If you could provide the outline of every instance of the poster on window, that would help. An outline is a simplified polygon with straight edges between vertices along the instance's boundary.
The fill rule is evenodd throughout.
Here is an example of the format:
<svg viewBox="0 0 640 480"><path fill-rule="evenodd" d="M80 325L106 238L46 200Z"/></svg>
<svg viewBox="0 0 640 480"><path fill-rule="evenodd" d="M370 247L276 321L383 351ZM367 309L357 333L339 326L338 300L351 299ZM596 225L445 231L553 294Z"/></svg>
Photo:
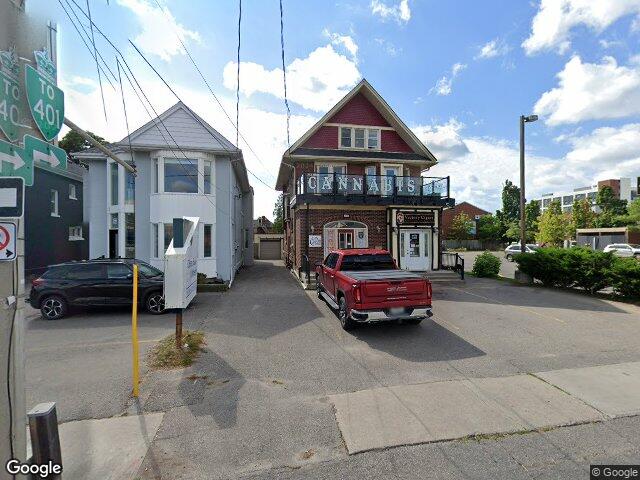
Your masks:
<svg viewBox="0 0 640 480"><path fill-rule="evenodd" d="M367 248L368 246L368 240L367 229L356 229L355 232L355 248Z"/></svg>

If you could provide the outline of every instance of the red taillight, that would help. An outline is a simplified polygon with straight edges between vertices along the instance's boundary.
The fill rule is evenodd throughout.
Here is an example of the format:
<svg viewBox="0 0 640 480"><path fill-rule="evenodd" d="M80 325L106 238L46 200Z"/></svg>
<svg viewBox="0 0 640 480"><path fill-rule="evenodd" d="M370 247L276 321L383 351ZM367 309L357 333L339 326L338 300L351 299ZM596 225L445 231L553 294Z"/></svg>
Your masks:
<svg viewBox="0 0 640 480"><path fill-rule="evenodd" d="M432 297L432 285L430 281L426 280L427 293L430 300Z"/></svg>
<svg viewBox="0 0 640 480"><path fill-rule="evenodd" d="M360 285L358 284L353 284L352 286L353 290L352 290L354 301L354 302L359 303L361 302L361 292Z"/></svg>
<svg viewBox="0 0 640 480"><path fill-rule="evenodd" d="M44 284L44 279L40 278L37 278L32 280L32 286L34 287L42 284L43 282Z"/></svg>

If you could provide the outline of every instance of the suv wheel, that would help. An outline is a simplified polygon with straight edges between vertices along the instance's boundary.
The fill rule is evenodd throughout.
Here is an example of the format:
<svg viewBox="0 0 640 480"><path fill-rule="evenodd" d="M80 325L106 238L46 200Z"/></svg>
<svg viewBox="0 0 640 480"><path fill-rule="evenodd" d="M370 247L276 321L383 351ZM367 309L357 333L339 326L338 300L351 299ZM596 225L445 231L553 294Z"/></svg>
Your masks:
<svg viewBox="0 0 640 480"><path fill-rule="evenodd" d="M157 315L164 313L165 309L164 298L162 292L153 292L148 295L146 300L145 305L147 311L152 314Z"/></svg>
<svg viewBox="0 0 640 480"><path fill-rule="evenodd" d="M346 301L344 296L339 297L339 305L338 314L341 324L342 328L346 331L353 329L355 327L355 323L350 317L347 307Z"/></svg>
<svg viewBox="0 0 640 480"><path fill-rule="evenodd" d="M53 296L48 296L43 299L40 304L40 309L42 317L48 320L55 320L59 319L63 317L67 314L68 309L66 301L62 297L55 295L51 295Z"/></svg>

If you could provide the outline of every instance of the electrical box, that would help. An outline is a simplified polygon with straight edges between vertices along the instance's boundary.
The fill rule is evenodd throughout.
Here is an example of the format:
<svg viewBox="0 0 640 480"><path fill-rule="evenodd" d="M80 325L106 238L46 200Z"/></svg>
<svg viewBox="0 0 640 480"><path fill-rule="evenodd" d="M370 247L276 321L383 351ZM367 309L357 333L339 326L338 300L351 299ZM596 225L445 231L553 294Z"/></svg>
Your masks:
<svg viewBox="0 0 640 480"><path fill-rule="evenodd" d="M183 217L173 219L173 238L165 253L164 290L165 309L183 309L187 307L195 296L197 289L198 257L199 249L198 234L197 236L199 217Z"/></svg>

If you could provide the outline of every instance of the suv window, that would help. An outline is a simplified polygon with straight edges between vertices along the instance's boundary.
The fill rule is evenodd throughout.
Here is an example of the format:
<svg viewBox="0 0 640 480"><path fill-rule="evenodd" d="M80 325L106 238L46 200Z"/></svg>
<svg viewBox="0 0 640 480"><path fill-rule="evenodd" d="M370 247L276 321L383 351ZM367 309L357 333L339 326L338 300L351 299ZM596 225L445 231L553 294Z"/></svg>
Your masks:
<svg viewBox="0 0 640 480"><path fill-rule="evenodd" d="M120 263L113 264L107 264L107 278L112 279L118 279L127 278L132 272L129 267L124 264Z"/></svg>
<svg viewBox="0 0 640 480"><path fill-rule="evenodd" d="M159 269L152 267L152 266L145 263L138 263L138 266L140 274L147 278L151 278L156 277L163 274Z"/></svg>
<svg viewBox="0 0 640 480"><path fill-rule="evenodd" d="M58 279L65 278L67 273L71 267L67 266L59 266L57 267L50 268L40 277L47 279Z"/></svg>
<svg viewBox="0 0 640 480"><path fill-rule="evenodd" d="M339 257L337 253L332 253L327 256L327 257L325 261L325 265L329 268L334 269L337 263L338 257Z"/></svg>
<svg viewBox="0 0 640 480"><path fill-rule="evenodd" d="M104 265L100 264L89 264L85 265L72 266L65 278L78 280L93 279L102 279L106 277Z"/></svg>

